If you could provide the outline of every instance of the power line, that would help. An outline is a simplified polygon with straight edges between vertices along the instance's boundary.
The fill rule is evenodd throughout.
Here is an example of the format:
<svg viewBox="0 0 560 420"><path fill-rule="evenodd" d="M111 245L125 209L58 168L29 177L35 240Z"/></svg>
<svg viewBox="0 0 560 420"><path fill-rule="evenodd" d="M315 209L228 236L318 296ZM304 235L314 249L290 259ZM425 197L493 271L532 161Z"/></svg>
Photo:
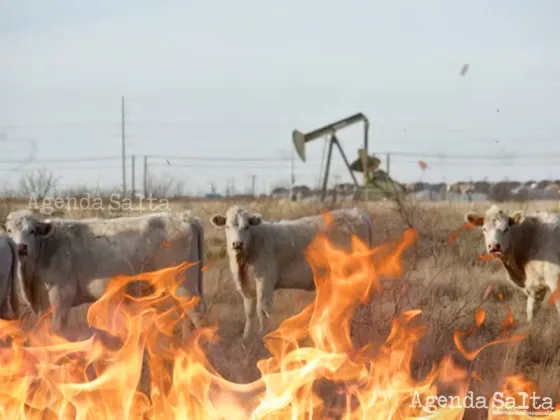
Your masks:
<svg viewBox="0 0 560 420"><path fill-rule="evenodd" d="M514 166L518 167L520 166L527 167L560 165L560 160L554 160L556 161L544 162L498 162L488 162L484 161L474 162L439 162L433 163L427 162L428 166L433 168L442 167L450 167L448 166L457 167L457 166L464 167L468 167L485 166L483 167L493 166L497 167ZM392 165L396 166L404 164L409 165L418 165L417 161L398 161L392 161Z"/></svg>
<svg viewBox="0 0 560 420"><path fill-rule="evenodd" d="M99 165L97 166L57 166L55 169L54 167L52 172L67 171L72 171L77 170L75 171L110 170L116 170L114 171L120 170L121 167L118 165ZM27 169L28 171L33 170L38 168L19 168L7 168L6 169L2 168L2 170L8 171L19 172L23 172Z"/></svg>
<svg viewBox="0 0 560 420"><path fill-rule="evenodd" d="M485 155L438 155L391 152L391 157L402 157L393 163L397 164L408 163L417 165L417 160L411 158L431 157L436 160L432 165L459 165L464 166L513 164L530 166L535 165L560 164L560 155L499 155L495 156ZM174 162L180 161L207 162L203 166L208 164L224 162L266 162L287 163L291 162L291 158L247 157L205 156L180 156L146 155L150 159L157 159L165 162L152 162L149 166L182 166ZM121 160L123 156L113 155L108 156L55 158L39 159L35 158L18 160L14 159L0 159L0 164L59 164L79 162L96 162ZM320 167L320 162L311 161L301 165L305 167ZM453 159L469 160L465 162L445 162ZM277 165L276 168L288 168L288 165ZM537 162L530 162L531 159L540 160ZM183 164L188 167L194 164ZM385 153L376 153L377 156ZM516 162L503 162L508 160ZM248 165L252 167L258 166Z"/></svg>
<svg viewBox="0 0 560 420"><path fill-rule="evenodd" d="M259 157L247 157L243 158L239 157L207 156L173 156L151 155L145 155L150 159L161 159L169 161L174 160L181 160L204 161L228 161L235 162L233 161L246 162L254 161L257 162L289 162L291 158L281 158Z"/></svg>
<svg viewBox="0 0 560 420"><path fill-rule="evenodd" d="M276 170L280 169L291 170L291 166L278 164L274 165L269 164L261 165L257 164L261 162L290 162L286 159L254 158L234 158L186 157L157 157L167 162L150 162L149 167L190 168L213 167L210 165L219 165L224 168L239 168L272 169ZM57 169L72 168L74 163L91 163L113 161L121 160L121 156L106 156L104 157L74 158L60 159L0 160L0 165L18 165L23 164L36 167L46 164L58 164ZM548 161L529 162L525 159L518 162L504 161L504 158L496 158L497 161L479 160L474 159L466 162L448 162L444 160L428 163L428 165L433 167L450 166L464 166L468 167L481 166L507 166L511 165L520 166L532 166L555 165L560 164L560 157L550 157ZM395 165L418 165L418 161L405 158L391 161ZM308 162L299 167L302 169L321 169L321 162ZM76 168L93 169L101 166L90 167L82 165L77 165ZM332 162L342 168L343 164L339 162ZM118 164L111 166L105 166L103 167L119 168ZM193 163L181 163L176 161L185 161L185 160Z"/></svg>
<svg viewBox="0 0 560 420"><path fill-rule="evenodd" d="M288 172L290 168L285 166L275 165L250 165L248 164L242 165L220 164L218 168L245 169L284 170ZM148 166L153 167L166 167L170 169L177 168L209 168L218 169L216 167L201 163L185 164L173 164L169 165L161 163L152 163ZM309 168L317 169L316 165Z"/></svg>
<svg viewBox="0 0 560 420"><path fill-rule="evenodd" d="M494 154L462 154L434 153L414 152L392 151L376 151L376 155L381 155L389 153L393 156L420 158L447 159L474 159L485 160L522 159L524 160L529 159L548 159L555 158L560 159L560 153L550 154L552 153L531 155L532 154L522 154L524 155L510 153Z"/></svg>
<svg viewBox="0 0 560 420"><path fill-rule="evenodd" d="M487 160L521 159L525 160L532 159L560 159L560 153L552 154L539 154L535 155L527 154L519 155L521 154L458 154L413 152L391 151L376 151L376 156L389 154L396 157L425 158L429 158L441 160L452 159ZM176 156L148 155L146 156L151 159L177 160L210 161L239 161L246 162L255 161L278 162L290 162L290 158L251 157L242 157L208 156Z"/></svg>
<svg viewBox="0 0 560 420"><path fill-rule="evenodd" d="M151 168L167 168L171 170L178 169L197 169L201 168L216 169L230 169L253 170L270 170L277 171L285 170L287 174L288 168L284 166L272 165L242 165L220 164L219 167L201 163L168 165L161 163L153 163L148 166ZM120 163L113 165L97 165L93 166L75 165L58 165L55 167L48 167L54 172L70 170L102 170L109 169L117 171L121 169ZM31 167L27 166L23 168L19 167L8 168L4 167L0 167L0 170L5 171L12 171L17 172L37 170L41 167L36 165ZM301 170L296 172L296 174L307 173L310 171ZM310 169L317 170L316 166L308 168ZM74 162L66 162L70 164Z"/></svg>
<svg viewBox="0 0 560 420"><path fill-rule="evenodd" d="M115 125L115 127L118 127L120 121L104 120L89 120L84 121L67 121L53 122L35 123L13 124L8 124L0 126L0 130L14 130L34 128L67 128L78 127L86 125Z"/></svg>
<svg viewBox="0 0 560 420"><path fill-rule="evenodd" d="M130 122L131 126L182 126L186 125L191 126L220 127L231 127L233 126L245 128L248 126L255 127L282 127L287 126L291 127L292 123L288 121L273 120L269 121L254 121L232 120L223 120L219 121L211 120L202 120L198 119L196 120L170 120L166 121L160 120L134 120Z"/></svg>
<svg viewBox="0 0 560 420"><path fill-rule="evenodd" d="M35 164L56 163L79 162L93 162L113 160L119 160L122 158L119 156L100 156L96 157L70 157L66 158L46 159L40 159L14 160L0 160L0 164Z"/></svg>
<svg viewBox="0 0 560 420"><path fill-rule="evenodd" d="M149 167L164 167L173 168L182 167L186 168L193 167L212 167L212 165L219 165L220 167L235 168L252 168L258 169L260 168L283 169L288 170L292 168L288 165L276 163L271 165L264 162L261 166L258 162L254 161L254 163L235 160L230 162L216 161L192 161L192 163L187 163L177 162L171 159L167 159L166 162L150 162ZM81 168L90 168L90 166L84 166L84 164L96 163L100 161L116 161L122 158L115 156L104 158L81 158L61 160L57 159L47 160L26 160L22 161L12 160L0 160L0 165L26 164L26 166L40 167L43 163L57 163L56 168L68 168L72 167ZM313 162L305 164L302 168L318 168L318 163ZM116 168L120 166L116 164L110 167ZM91 168L100 167L96 165ZM79 162L79 165L73 165ZM340 165L337 161L335 164Z"/></svg>

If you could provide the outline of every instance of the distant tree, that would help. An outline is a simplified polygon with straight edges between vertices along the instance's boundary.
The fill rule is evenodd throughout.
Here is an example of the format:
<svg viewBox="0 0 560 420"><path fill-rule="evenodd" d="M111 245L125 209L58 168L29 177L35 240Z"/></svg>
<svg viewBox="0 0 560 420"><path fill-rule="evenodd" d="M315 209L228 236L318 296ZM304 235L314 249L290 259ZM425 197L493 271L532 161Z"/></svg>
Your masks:
<svg viewBox="0 0 560 420"><path fill-rule="evenodd" d="M154 176L152 175L148 177L146 184L146 192L147 196L157 197L161 198L165 197L170 198L178 198L184 196L185 192L185 185L183 180L179 180L169 175Z"/></svg>
<svg viewBox="0 0 560 420"><path fill-rule="evenodd" d="M23 175L19 182L19 189L22 194L26 196L33 196L38 199L42 199L46 197L50 194L55 194L57 186L59 180L55 177L53 173L48 171L45 169L37 169L37 170L26 173L28 174Z"/></svg>

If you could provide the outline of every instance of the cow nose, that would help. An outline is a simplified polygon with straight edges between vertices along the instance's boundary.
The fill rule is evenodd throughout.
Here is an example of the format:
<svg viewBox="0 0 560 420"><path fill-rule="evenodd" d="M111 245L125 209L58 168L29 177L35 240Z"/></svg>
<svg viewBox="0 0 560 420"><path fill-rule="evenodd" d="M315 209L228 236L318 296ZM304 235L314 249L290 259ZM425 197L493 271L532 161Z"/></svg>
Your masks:
<svg viewBox="0 0 560 420"><path fill-rule="evenodd" d="M241 250L243 246L243 243L239 241L236 241L232 242L232 248L236 250Z"/></svg>
<svg viewBox="0 0 560 420"><path fill-rule="evenodd" d="M489 251L491 253L499 252L501 251L501 247L499 243L497 244L488 245Z"/></svg>
<svg viewBox="0 0 560 420"><path fill-rule="evenodd" d="M27 254L28 249L26 244L18 244L17 243L16 248L18 255L22 256L26 256Z"/></svg>

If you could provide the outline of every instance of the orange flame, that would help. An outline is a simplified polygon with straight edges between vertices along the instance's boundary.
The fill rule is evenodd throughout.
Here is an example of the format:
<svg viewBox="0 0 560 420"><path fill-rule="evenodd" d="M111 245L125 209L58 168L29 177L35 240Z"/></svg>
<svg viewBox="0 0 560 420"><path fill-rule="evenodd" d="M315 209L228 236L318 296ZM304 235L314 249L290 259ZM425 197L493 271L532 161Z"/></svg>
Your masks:
<svg viewBox="0 0 560 420"><path fill-rule="evenodd" d="M544 415L549 414L550 408L547 410L542 410L542 403L539 398L533 399L526 397L536 394L537 387L535 383L527 379L521 374L506 376L499 391L499 400L493 396L491 405L495 408L489 412L489 419L519 419L520 415L504 415L499 412L502 410L514 412L519 411L531 411L535 412L537 418L545 418ZM552 417L557 418L558 407L551 416L547 415L546 419ZM499 411L494 416L493 411ZM526 415L525 418L534 418ZM541 409L542 413L536 414Z"/></svg>
<svg viewBox="0 0 560 420"><path fill-rule="evenodd" d="M505 342L514 343L519 342L525 339L527 335L516 335L509 337L505 337L503 333L513 326L513 317L509 308L506 317L502 323L503 328L502 332L498 338L473 351L467 351L464 346L461 340L462 337L472 334L478 330L482 325L485 319L486 315L483 309L480 308L475 311L474 316L475 325L471 328L464 331L455 331L453 336L455 344L460 353L468 360L473 360L480 352L489 347L501 343L507 343Z"/></svg>
<svg viewBox="0 0 560 420"><path fill-rule="evenodd" d="M464 408L439 407L427 412L442 385L453 388L456 395L465 396L471 379L480 380L478 375L459 366L448 355L422 379L415 379L411 372L411 363L415 347L427 330L419 321L420 310L409 310L394 318L389 336L381 346L366 345L357 348L350 336L350 323L354 311L380 289L380 279L399 279L403 274L402 255L417 239L417 231L411 228L404 232L401 239L372 249L353 236L350 253L335 247L324 233L319 234L306 252L315 278L316 298L298 314L282 322L278 329L265 337L265 343L272 356L257 363L262 378L244 385L227 381L214 370L204 352L204 342L216 339L216 326L193 331L185 343L176 340L177 332L187 318L185 314L196 305L196 298L189 299L176 295L177 278L192 264L188 263L133 277L117 276L111 280L103 297L91 306L87 314L88 323L98 331L91 339L71 342L53 333L49 317L45 317L27 332L18 321L0 321L0 339L6 343L0 350L0 411L5 419L221 419L288 419L338 418L347 420L425 417L446 419L463 417ZM469 332L455 332L456 347L469 361L489 345L522 340L521 336L501 337L475 351L466 351L460 339ZM316 388L317 382L326 380L332 384L341 398L335 407L327 407ZM143 293L133 295L127 291L132 282L139 282ZM484 310L475 312L475 330L484 323ZM509 312L504 323L506 327L514 324Z"/></svg>
<svg viewBox="0 0 560 420"><path fill-rule="evenodd" d="M448 239L448 245L452 245L457 238L461 233L465 231L473 228L474 226L466 222L454 231L449 234Z"/></svg>
<svg viewBox="0 0 560 420"><path fill-rule="evenodd" d="M560 276L558 276L557 283L557 287L551 294L548 300L548 302L550 305L554 305L560 298Z"/></svg>
<svg viewBox="0 0 560 420"><path fill-rule="evenodd" d="M448 239L448 245L452 245L459 236L461 234L465 231L474 228L474 226L467 222L465 222L458 228L454 231L449 234ZM496 254L483 254L477 253L477 258L482 261L488 261L492 260L496 258Z"/></svg>

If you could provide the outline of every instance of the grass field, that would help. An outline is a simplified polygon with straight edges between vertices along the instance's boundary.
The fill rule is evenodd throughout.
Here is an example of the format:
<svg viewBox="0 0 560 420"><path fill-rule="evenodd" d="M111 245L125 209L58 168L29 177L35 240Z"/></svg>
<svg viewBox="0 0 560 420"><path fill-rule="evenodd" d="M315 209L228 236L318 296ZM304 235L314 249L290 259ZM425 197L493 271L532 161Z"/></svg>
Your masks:
<svg viewBox="0 0 560 420"><path fill-rule="evenodd" d="M384 282L383 292L361 307L353 317L352 336L356 343L382 344L386 339L394 316L412 308L423 310L419 321L427 326L428 330L415 351L411 367L414 377L424 376L444 355L451 354L458 363L480 376L481 380L471 382L472 391L494 393L507 375L522 374L536 383L541 396L550 396L557 403L560 386L560 340L558 315L553 307L545 302L541 311L530 326L525 321L525 299L522 293L506 282L498 261L480 261L475 254L484 252L482 235L476 230L465 231L450 245L448 239L450 234L463 224L463 214L473 208L484 211L491 203L407 203L399 207L390 202L358 203L370 213L376 234L375 243L382 244L401 235L410 222L419 232L418 242L404 254L405 274L401 280ZM205 301L210 302L209 321L218 321L221 340L208 346L209 359L221 375L231 381L243 383L255 380L260 375L255 362L268 355L264 345L257 339L245 346L240 342L244 319L242 300L234 289L226 262L223 232L213 227L209 221L211 214L225 211L231 202L172 202L173 210L190 209L204 221L209 268L205 275ZM512 312L517 332L529 334L527 338L517 345L499 344L486 348L472 362L459 355L453 340L453 331L472 327L474 310L481 308L486 311L486 320L477 332L464 340L466 348L475 349L499 336L509 306ZM279 291L275 294L271 316L272 329L278 326L281 321L303 309L314 297L314 292ZM287 219L319 213L321 205L267 202L253 202L246 205L271 220ZM550 210L557 211L560 207L558 202L531 202L522 204L503 204L506 209ZM62 217L83 218L104 214L85 212L68 212ZM2 213L18 208L22 203L0 203ZM79 307L72 319L85 322L85 307ZM484 297L490 283L493 290Z"/></svg>

